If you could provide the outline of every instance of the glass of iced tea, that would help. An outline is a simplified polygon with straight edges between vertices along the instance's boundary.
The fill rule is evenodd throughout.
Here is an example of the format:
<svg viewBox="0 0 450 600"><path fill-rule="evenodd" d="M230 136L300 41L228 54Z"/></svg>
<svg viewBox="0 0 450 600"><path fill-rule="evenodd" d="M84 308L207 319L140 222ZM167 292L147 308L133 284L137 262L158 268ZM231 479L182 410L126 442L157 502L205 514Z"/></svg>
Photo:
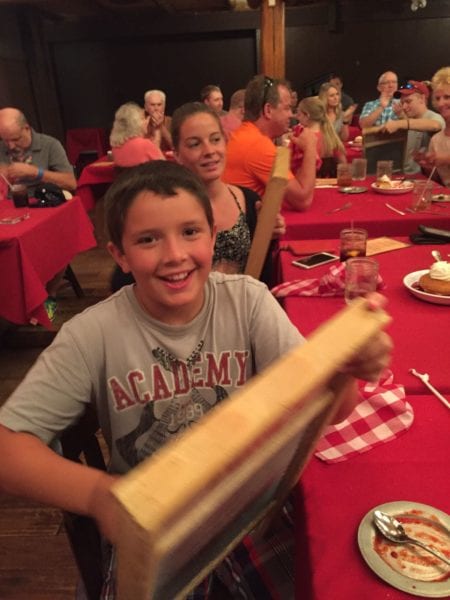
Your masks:
<svg viewBox="0 0 450 600"><path fill-rule="evenodd" d="M340 261L343 262L350 258L361 257L366 257L366 249L368 233L365 229L357 228L347 228L340 231Z"/></svg>
<svg viewBox="0 0 450 600"><path fill-rule="evenodd" d="M351 164L347 163L339 163L337 166L337 187L352 187L352 169Z"/></svg>
<svg viewBox="0 0 450 600"><path fill-rule="evenodd" d="M28 189L26 185L22 184L15 184L11 186L11 194L15 207L18 208L25 207L29 205Z"/></svg>

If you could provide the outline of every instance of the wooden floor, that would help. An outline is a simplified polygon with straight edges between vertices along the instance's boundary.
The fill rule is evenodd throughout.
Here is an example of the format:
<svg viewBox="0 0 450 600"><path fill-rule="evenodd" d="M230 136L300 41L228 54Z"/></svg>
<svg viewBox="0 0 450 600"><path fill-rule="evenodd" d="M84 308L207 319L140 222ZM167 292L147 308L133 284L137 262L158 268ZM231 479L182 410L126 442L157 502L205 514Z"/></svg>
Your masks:
<svg viewBox="0 0 450 600"><path fill-rule="evenodd" d="M67 600L75 597L78 574L64 530L60 511L0 494L0 600ZM101 246L75 258L71 265L85 293L85 298L77 299L71 287L64 287L58 298L58 307L53 333L38 327L29 326L8 329L0 336L0 406L20 382L39 354L51 340L63 322L89 305L95 303L108 295L109 279L113 264L103 245L103 239L98 235Z"/></svg>

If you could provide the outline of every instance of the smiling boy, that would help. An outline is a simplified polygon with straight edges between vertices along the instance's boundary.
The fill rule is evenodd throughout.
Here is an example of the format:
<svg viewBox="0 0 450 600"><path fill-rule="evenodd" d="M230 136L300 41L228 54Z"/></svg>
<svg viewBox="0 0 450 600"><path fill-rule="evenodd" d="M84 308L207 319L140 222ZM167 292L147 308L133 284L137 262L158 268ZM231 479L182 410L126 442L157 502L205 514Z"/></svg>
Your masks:
<svg viewBox="0 0 450 600"><path fill-rule="evenodd" d="M177 164L161 161L152 161L122 174L110 188L106 202L106 220L110 235L109 250L124 271L132 271L136 282L77 316L63 327L50 347L44 351L25 379L0 411L0 448L3 459L0 465L0 484L4 491L27 497L95 518L103 534L113 543L115 538L115 505L110 492L116 474L123 474L196 421L250 378L303 339L263 284L247 276L210 273L215 235L211 206L203 186L193 173ZM67 460L46 447L79 417L89 402L93 405L111 454L110 475ZM353 374L375 378L386 363L391 345L380 334L349 368Z"/></svg>

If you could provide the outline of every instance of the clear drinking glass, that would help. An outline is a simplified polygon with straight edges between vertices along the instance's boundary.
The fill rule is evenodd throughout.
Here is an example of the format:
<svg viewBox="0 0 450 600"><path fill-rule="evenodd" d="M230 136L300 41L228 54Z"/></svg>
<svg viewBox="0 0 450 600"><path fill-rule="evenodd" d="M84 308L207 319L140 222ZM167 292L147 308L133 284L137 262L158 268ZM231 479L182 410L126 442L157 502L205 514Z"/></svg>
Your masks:
<svg viewBox="0 0 450 600"><path fill-rule="evenodd" d="M377 161L376 170L376 178L379 179L385 175L386 175L390 178L392 177L393 169L393 161L391 160L379 160L381 161Z"/></svg>
<svg viewBox="0 0 450 600"><path fill-rule="evenodd" d="M348 304L357 297L364 297L371 292L376 291L379 267L378 262L369 258L358 258L350 258L346 263L345 282L345 290L344 295L346 303Z"/></svg>
<svg viewBox="0 0 450 600"><path fill-rule="evenodd" d="M367 173L367 159L363 158L355 158L352 162L352 175L354 180L360 181L366 179Z"/></svg>
<svg viewBox="0 0 450 600"><path fill-rule="evenodd" d="M418 212L426 210L430 208L432 200L432 196L433 182L429 181L421 180L423 181L415 181L413 190L412 195L412 202L411 207L413 211Z"/></svg>

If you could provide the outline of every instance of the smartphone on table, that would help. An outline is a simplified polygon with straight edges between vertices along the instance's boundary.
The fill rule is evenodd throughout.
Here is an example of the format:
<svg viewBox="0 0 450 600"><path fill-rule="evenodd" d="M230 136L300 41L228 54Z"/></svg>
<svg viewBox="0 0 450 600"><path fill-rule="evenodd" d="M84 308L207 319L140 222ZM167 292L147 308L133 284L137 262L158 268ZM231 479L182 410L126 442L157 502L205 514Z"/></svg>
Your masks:
<svg viewBox="0 0 450 600"><path fill-rule="evenodd" d="M292 264L301 268L310 269L333 261L338 260L339 256L326 252L320 252L292 261Z"/></svg>

